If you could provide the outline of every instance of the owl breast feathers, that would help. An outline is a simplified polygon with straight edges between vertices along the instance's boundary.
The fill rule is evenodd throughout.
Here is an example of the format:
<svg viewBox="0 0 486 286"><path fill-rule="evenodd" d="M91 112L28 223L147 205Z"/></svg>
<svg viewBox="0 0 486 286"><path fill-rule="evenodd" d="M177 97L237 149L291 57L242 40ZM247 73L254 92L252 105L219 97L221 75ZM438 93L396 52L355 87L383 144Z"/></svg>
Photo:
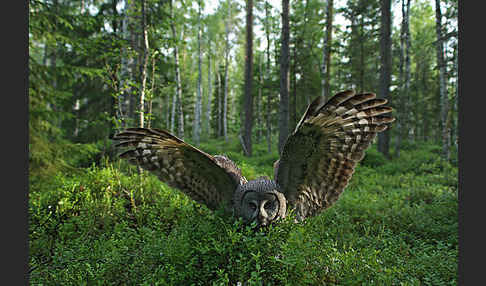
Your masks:
<svg viewBox="0 0 486 286"><path fill-rule="evenodd" d="M113 137L117 142L116 146L128 148L120 156L129 162L151 172L168 185L181 191L197 202L205 205L212 210L223 208L227 213L241 218L248 223L255 222L260 226L265 225L284 217L289 210L294 210L298 222L317 214L335 203L347 185L354 171L355 165L363 158L365 150L369 147L378 132L384 131L396 119L385 115L391 113L392 108L384 105L388 102L384 99L376 99L376 95L372 93L356 94L352 91L345 91L337 94L326 103L322 97L316 98L309 106L294 130L287 139L279 159L274 165L274 180L261 178L248 182L235 163L228 158L220 155L212 156L188 144L166 131L157 129L129 128Z"/></svg>

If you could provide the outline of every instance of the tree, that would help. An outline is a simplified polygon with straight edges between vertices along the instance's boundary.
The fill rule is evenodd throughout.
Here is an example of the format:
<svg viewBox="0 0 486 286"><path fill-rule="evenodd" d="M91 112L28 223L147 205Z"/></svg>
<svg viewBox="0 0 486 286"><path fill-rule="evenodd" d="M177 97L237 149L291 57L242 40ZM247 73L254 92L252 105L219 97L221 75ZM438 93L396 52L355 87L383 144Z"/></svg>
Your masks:
<svg viewBox="0 0 486 286"><path fill-rule="evenodd" d="M134 26L136 9L135 0L127 0L124 12L124 17L122 21L122 29L123 37L129 42L129 46L124 45L122 49L120 76L118 89L119 91L117 111L118 116L117 116L121 123L121 128L126 128L133 115L133 105L135 74L135 58L134 54L135 44L135 33Z"/></svg>
<svg viewBox="0 0 486 286"><path fill-rule="evenodd" d="M381 19L380 36L380 86L378 98L389 99L391 74L391 0L380 0ZM390 134L388 129L378 135L378 150L387 157L389 157L389 150Z"/></svg>
<svg viewBox="0 0 486 286"><path fill-rule="evenodd" d="M280 64L280 92L279 115L279 137L278 144L279 154L281 152L289 134L289 90L290 86L289 75L290 58L289 47L289 0L282 0L282 24L281 41Z"/></svg>
<svg viewBox="0 0 486 286"><path fill-rule="evenodd" d="M399 107L397 111L398 115L398 119L396 123L397 129L397 137L395 149L395 156L400 157L400 149L402 140L404 136L404 132L408 131L409 127L407 123L409 114L406 112L410 110L411 105L405 103L410 103L410 96L409 92L410 86L410 35L409 22L410 0L407 0L405 5L405 0L402 0L401 7L402 5L402 20L400 38L400 64L399 73L400 95L397 101Z"/></svg>
<svg viewBox="0 0 486 286"><path fill-rule="evenodd" d="M245 65L245 81L244 104L244 111L245 115L244 124L243 138L244 146L244 151L246 156L252 156L252 141L253 111L253 41L253 0L246 0L246 42Z"/></svg>
<svg viewBox="0 0 486 286"><path fill-rule="evenodd" d="M222 103L222 130L225 141L229 140L228 139L227 132L228 102L229 76L230 54L231 50L230 35L231 7L231 3L229 0L227 3L227 17L225 23L225 55L224 78L224 93Z"/></svg>
<svg viewBox="0 0 486 286"><path fill-rule="evenodd" d="M173 8L173 0L170 0L170 15L172 20L171 23L171 28L172 34L174 41L173 51L175 73L176 91L174 95L172 104L171 121L171 132L175 134L175 125L176 115L177 113L178 123L177 136L182 139L184 138L184 118L182 106L182 91L180 71L179 60L178 43L178 39L175 28L175 20Z"/></svg>
<svg viewBox="0 0 486 286"><path fill-rule="evenodd" d="M139 126L143 128L144 126L145 95L146 91L147 74L148 58L149 51L148 32L146 22L146 0L141 0L142 28L143 44L144 42L143 51L143 66L141 66L141 84L139 102Z"/></svg>
<svg viewBox="0 0 486 286"><path fill-rule="evenodd" d="M271 70L270 65L270 47L271 43L270 36L270 32L271 28L270 23L270 9L271 7L267 0L264 4L265 8L264 26L267 45L266 46L266 66L265 71L264 82L266 83L266 87L269 83ZM266 116L266 125L267 133L266 131L267 151L269 153L271 153L272 147L272 127L271 116L272 88L266 88L267 91Z"/></svg>
<svg viewBox="0 0 486 286"><path fill-rule="evenodd" d="M194 143L197 147L200 143L200 130L201 126L202 94L202 63L201 40L201 1L199 0L198 3L198 30L197 34L198 34L197 38L198 52L198 72L197 89L196 104L195 102L194 126L193 137Z"/></svg>
<svg viewBox="0 0 486 286"><path fill-rule="evenodd" d="M442 14L440 4L440 0L435 0L436 22L436 34L437 38L436 43L437 60L437 64L439 71L439 86L440 108L441 135L442 146L442 150L443 154L448 161L450 158L450 132L447 124L449 112L449 102L447 89L446 82L446 65L444 57L444 51L442 27Z"/></svg>
<svg viewBox="0 0 486 286"><path fill-rule="evenodd" d="M206 134L211 134L211 114L212 90L212 85L211 60L211 54L212 44L210 38L208 34L207 55L208 62L207 69L207 86L208 84L207 91L207 96L205 120L206 124Z"/></svg>
<svg viewBox="0 0 486 286"><path fill-rule="evenodd" d="M333 0L328 0L326 8L326 31L323 44L322 53L321 78L321 85L322 91L321 95L325 98L329 97L330 90L330 86L329 82L330 78L330 60L331 54L332 32L333 10Z"/></svg>

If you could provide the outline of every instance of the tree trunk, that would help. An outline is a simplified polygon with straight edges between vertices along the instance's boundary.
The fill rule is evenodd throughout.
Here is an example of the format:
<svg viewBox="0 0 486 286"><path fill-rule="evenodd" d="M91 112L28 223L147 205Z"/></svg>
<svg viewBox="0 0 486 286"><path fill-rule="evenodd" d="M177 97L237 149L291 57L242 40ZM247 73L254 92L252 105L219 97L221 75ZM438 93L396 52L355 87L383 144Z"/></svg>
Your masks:
<svg viewBox="0 0 486 286"><path fill-rule="evenodd" d="M222 72L218 71L217 76L218 90L217 95L218 93L218 106L217 117L218 123L217 125L218 129L218 133L217 137L221 137L223 135L222 126L222 94L221 89L222 91L221 73Z"/></svg>
<svg viewBox="0 0 486 286"><path fill-rule="evenodd" d="M430 122L429 109L429 105L424 103L422 106L423 110L422 111L423 123L422 121L423 135L423 141L428 141L430 137L429 135L430 133ZM423 67L420 73L421 74L421 78L420 85L424 94L428 94L429 87L427 83L427 80L428 76L426 67L430 65L430 64L427 60L423 62Z"/></svg>
<svg viewBox="0 0 486 286"><path fill-rule="evenodd" d="M151 128L151 123L153 116L153 108L152 110L153 104L153 100L155 93L155 62L156 56L158 52L156 50L152 56L152 64L151 85L151 94L148 103L148 114L149 116L147 122L147 127L150 128Z"/></svg>
<svg viewBox="0 0 486 286"><path fill-rule="evenodd" d="M206 133L209 138L209 134L211 134L211 126L210 122L211 114L212 84L211 65L211 42L208 38L207 58L208 56L208 88L206 108L206 117L205 115L206 121L206 130L205 135Z"/></svg>
<svg viewBox="0 0 486 286"><path fill-rule="evenodd" d="M129 102L128 115L129 121L134 122L130 124L136 124L135 112L137 103L136 102L136 94L138 94L136 84L139 79L137 74L140 61L140 56L139 37L137 21L138 13L138 8L136 4L136 0L129 0L130 12L131 13L128 28L130 31L130 44L131 48L134 53L130 58L130 64L131 74L130 83L134 85L130 90Z"/></svg>
<svg viewBox="0 0 486 286"><path fill-rule="evenodd" d="M436 24L436 32L437 40L436 44L437 56L437 63L439 71L439 82L440 104L440 116L441 128L442 150L444 156L448 161L450 158L450 140L448 126L447 122L449 107L448 97L446 83L446 67L444 57L444 51L442 35L442 15L440 7L440 0L435 0Z"/></svg>
<svg viewBox="0 0 486 286"><path fill-rule="evenodd" d="M171 132L174 133L176 116L177 114L178 121L177 136L183 140L184 134L184 117L182 107L182 92L180 71L179 60L178 45L178 41L175 42L174 49L175 75L176 87L176 91L174 95L172 108L171 121ZM172 21L171 22L171 29L173 38L176 39L178 38L176 33L174 19L173 5L172 0L170 2L170 12Z"/></svg>
<svg viewBox="0 0 486 286"><path fill-rule="evenodd" d="M458 45L454 46L454 57L453 61L454 65L454 71L455 77L454 88L455 92L454 97L451 113L451 115L456 113L457 111L458 113L458 99L459 95L458 88L458 55L457 46ZM452 121L451 140L451 144L455 147L456 153L458 150L458 127L457 116L456 119Z"/></svg>
<svg viewBox="0 0 486 286"><path fill-rule="evenodd" d="M389 99L389 92L391 76L391 4L391 0L380 0L381 17L380 40L380 88L378 98ZM389 144L390 138L389 129L383 132L380 132L378 136L378 150L388 158L389 158Z"/></svg>
<svg viewBox="0 0 486 286"><path fill-rule="evenodd" d="M201 65L202 63L201 40L201 3L202 2L198 1L198 38L197 36L198 42L198 74L197 89L197 93L195 107L195 113L193 138L195 146L199 146L200 142L201 115L202 95L202 69Z"/></svg>
<svg viewBox="0 0 486 286"><path fill-rule="evenodd" d="M297 107L296 109L297 101L297 80L296 76L297 72L296 68L296 46L298 45L294 45L292 51L293 57L294 59L291 64L292 70L289 81L291 80L292 84L291 85L291 91L289 101L289 121L290 119L289 126L289 130L294 130L295 127L297 123ZM302 76L301 81L305 86L305 78L306 77Z"/></svg>
<svg viewBox="0 0 486 286"><path fill-rule="evenodd" d="M410 111L411 106L408 104L410 95L409 91L410 87L410 39L409 20L410 0L407 0L407 4L405 4L405 0L402 0L402 18L400 42L400 63L399 72L400 94L398 100L398 119L396 124L397 128L397 138L395 150L395 156L400 157L400 149L404 135L405 137L409 129L408 118L409 114L406 113Z"/></svg>
<svg viewBox="0 0 486 286"><path fill-rule="evenodd" d="M252 142L251 137L252 133L253 109L253 97L252 93L253 81L253 16L253 0L246 0L246 42L245 65L245 83L244 106L244 111L245 115L244 126L243 139L245 146L246 151L245 154L247 156L252 156Z"/></svg>
<svg viewBox="0 0 486 286"><path fill-rule="evenodd" d="M323 48L322 58L321 73L321 85L322 91L321 95L326 99L330 96L330 58L331 54L332 34L333 10L333 0L328 0L326 8L326 31L324 39Z"/></svg>
<svg viewBox="0 0 486 286"><path fill-rule="evenodd" d="M269 9L269 5L267 1L265 1L265 32L267 41L266 54L266 60L265 79L265 83L269 84L268 83L270 79L270 43L271 45L270 38L270 27L268 21L270 16ZM267 95L266 118L266 124L267 130L266 134L267 144L267 151L270 155L272 148L271 140L272 142L271 135L272 130L271 121L271 93L272 89L268 88L267 91Z"/></svg>
<svg viewBox="0 0 486 286"><path fill-rule="evenodd" d="M133 94L133 88L131 85L133 81L133 74L134 58L128 47L123 46L122 51L120 73L120 77L118 89L120 92L118 97L117 118L121 124L121 129L126 128L131 117L130 111L132 110L131 106ZM122 30L123 38L130 39L130 44L133 48L133 29L132 18L134 7L134 0L130 1L127 1L127 5L124 12L124 16L122 22Z"/></svg>
<svg viewBox="0 0 486 286"><path fill-rule="evenodd" d="M145 99L146 84L147 76L148 56L149 50L148 33L146 25L146 0L141 0L142 22L142 32L144 45L143 54L143 65L141 68L141 81L142 85L140 90L139 107L139 127L143 128L144 126Z"/></svg>
<svg viewBox="0 0 486 286"><path fill-rule="evenodd" d="M279 139L278 143L279 153L281 154L284 145L286 141L289 134L289 84L290 86L289 77L289 63L290 59L289 50L289 0L282 0L282 29L281 42L280 65L280 92L279 115Z"/></svg>
<svg viewBox="0 0 486 286"><path fill-rule="evenodd" d="M361 94L364 90L365 80L364 81L365 71L365 62L364 58L365 54L364 45L365 40L364 37L364 17L365 16L361 15L360 20L360 37L361 39L359 44L360 46L360 60L359 69L360 67L359 74L359 91Z"/></svg>
<svg viewBox="0 0 486 286"><path fill-rule="evenodd" d="M259 70L258 75L258 83L259 81L258 89L258 93L256 103L256 117L257 123L256 121L257 129L257 135L256 139L258 145L259 144L261 140L262 134L262 120L261 112L262 98L263 80L263 76L262 72L263 72L262 66L263 64L262 55L263 54L259 53L258 70Z"/></svg>
<svg viewBox="0 0 486 286"><path fill-rule="evenodd" d="M405 119L405 131L406 129L408 139L412 141L411 134L409 131L413 127L413 123L411 119L412 119L414 115L412 110L413 108L412 104L410 88L411 78L411 63L410 54L411 44L409 22L410 0L407 0L406 10L405 25L405 64L404 91L403 96L404 94L405 110L406 114ZM416 132L414 128L414 133Z"/></svg>
<svg viewBox="0 0 486 286"><path fill-rule="evenodd" d="M225 64L224 79L224 89L223 104L222 109L223 107L222 114L222 124L223 130L222 130L225 141L229 140L228 139L227 134L227 127L228 101L228 97L229 83L228 85L229 79L229 51L227 56L226 54Z"/></svg>

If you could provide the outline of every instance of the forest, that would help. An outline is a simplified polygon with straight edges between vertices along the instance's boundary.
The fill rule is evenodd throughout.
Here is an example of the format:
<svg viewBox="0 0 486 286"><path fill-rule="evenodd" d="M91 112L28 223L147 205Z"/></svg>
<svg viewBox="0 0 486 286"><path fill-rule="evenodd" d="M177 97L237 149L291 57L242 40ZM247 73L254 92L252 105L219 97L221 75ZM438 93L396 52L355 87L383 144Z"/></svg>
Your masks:
<svg viewBox="0 0 486 286"><path fill-rule="evenodd" d="M28 0L29 201L28 205L29 283L33 285L457 285L458 241L458 0L76 0ZM392 105L395 122L375 139L338 202L323 213L300 224L287 219L258 232L219 215L143 171L118 158L118 152L110 137L129 127L162 128L211 155L224 154L238 164L248 181L263 175L273 178L273 165L309 104L319 96L329 99L340 91L372 92Z"/></svg>

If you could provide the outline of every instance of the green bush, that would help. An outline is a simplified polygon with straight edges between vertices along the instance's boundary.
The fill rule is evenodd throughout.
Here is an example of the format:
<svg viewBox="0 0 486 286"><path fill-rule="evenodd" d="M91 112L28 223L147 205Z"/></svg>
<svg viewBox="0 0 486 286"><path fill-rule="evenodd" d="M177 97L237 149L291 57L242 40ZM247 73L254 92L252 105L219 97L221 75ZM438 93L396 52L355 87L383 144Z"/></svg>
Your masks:
<svg viewBox="0 0 486 286"><path fill-rule="evenodd" d="M384 165L387 161L386 157L373 146L373 147L370 148L366 150L366 152L365 156L361 162L359 163L365 166L372 167L376 167Z"/></svg>
<svg viewBox="0 0 486 286"><path fill-rule="evenodd" d="M170 188L146 172L139 174L135 168L121 161L109 162L105 160L74 172L58 172L52 177L34 177L30 179L29 202L29 264L31 285L233 285L245 281L249 285L456 285L458 251L457 214L457 166L444 162L431 146L420 146L416 149L403 150L400 158L386 162L373 150L367 164L359 164L348 187L335 205L319 215L297 224L293 223L293 214L284 220L265 229L255 231L251 228L196 203L180 192ZM226 154L237 162L249 180L263 174L273 177L273 163L278 157L276 153L268 154L262 146L257 147L259 155L247 159L235 145L210 144L210 153L202 145L201 149L212 154ZM86 154L92 154L87 146Z"/></svg>

